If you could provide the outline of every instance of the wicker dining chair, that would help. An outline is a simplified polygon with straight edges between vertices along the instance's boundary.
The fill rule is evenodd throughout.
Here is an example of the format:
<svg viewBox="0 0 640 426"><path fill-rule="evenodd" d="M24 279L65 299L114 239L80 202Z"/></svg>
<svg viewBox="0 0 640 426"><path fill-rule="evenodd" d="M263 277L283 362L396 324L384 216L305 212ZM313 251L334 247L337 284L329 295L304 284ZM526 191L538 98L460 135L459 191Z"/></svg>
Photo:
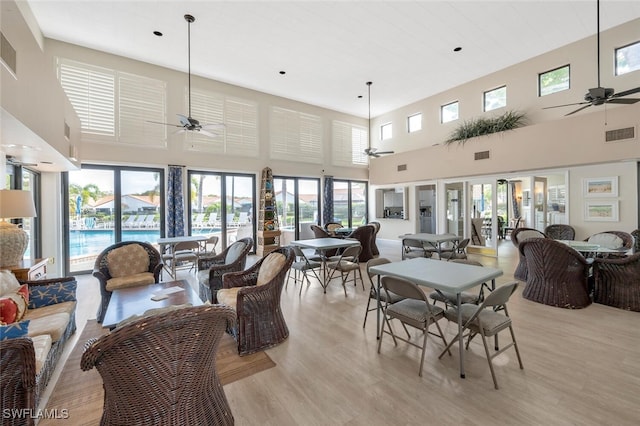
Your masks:
<svg viewBox="0 0 640 426"><path fill-rule="evenodd" d="M281 294L287 274L295 258L295 252L289 247L281 247L268 254L246 270L224 274L222 283L224 287L217 292L218 302L232 307L238 320L229 330L237 341L238 353L243 356L272 347L284 341L289 336L289 331L281 309Z"/></svg>
<svg viewBox="0 0 640 426"><path fill-rule="evenodd" d="M380 230L381 226L380 222L374 221L372 221L367 224L374 226L375 230L372 240L371 245L371 251L374 257L379 256L380 254L379 249L377 246L377 241L376 243L377 236Z"/></svg>
<svg viewBox="0 0 640 426"><path fill-rule="evenodd" d="M96 367L103 380L104 402L101 425L234 425L234 418L216 370L216 352L228 323L235 322L235 314L231 308L218 305L205 305L197 307L186 307L143 318L124 325L90 343L82 356L81 367L84 372Z"/></svg>
<svg viewBox="0 0 640 426"><path fill-rule="evenodd" d="M525 227L521 227L513 230L511 234L511 241L517 249L522 242L529 239L548 238L544 233L532 228ZM514 278L523 281L527 281L527 277L528 273L527 268L527 262L522 251L519 251L519 261L514 273Z"/></svg>
<svg viewBox="0 0 640 426"><path fill-rule="evenodd" d="M553 224L546 227L544 231L544 234L553 239L558 240L575 240L575 230L572 226L565 224Z"/></svg>
<svg viewBox="0 0 640 426"><path fill-rule="evenodd" d="M523 241L518 249L527 262L528 274L523 296L526 299L552 306L572 309L583 308L591 304L588 285L589 272L591 264L577 251L565 244L548 238L536 238Z"/></svg>
<svg viewBox="0 0 640 426"><path fill-rule="evenodd" d="M594 261L594 302L622 309L640 312L640 252L633 255L619 258L596 258Z"/></svg>
<svg viewBox="0 0 640 426"><path fill-rule="evenodd" d="M372 241L375 237L376 230L374 225L362 225L357 228L350 233L346 238L354 239L359 241L362 248L359 256L359 260L361 263L365 263L375 257L371 249Z"/></svg>
<svg viewBox="0 0 640 426"><path fill-rule="evenodd" d="M220 253L214 256L203 257L198 260L198 271L197 275L199 284L199 296L202 301L216 302L216 293L222 286L222 277L225 273L232 272L241 271L245 268L247 257L253 246L253 238L243 238L233 243Z"/></svg>

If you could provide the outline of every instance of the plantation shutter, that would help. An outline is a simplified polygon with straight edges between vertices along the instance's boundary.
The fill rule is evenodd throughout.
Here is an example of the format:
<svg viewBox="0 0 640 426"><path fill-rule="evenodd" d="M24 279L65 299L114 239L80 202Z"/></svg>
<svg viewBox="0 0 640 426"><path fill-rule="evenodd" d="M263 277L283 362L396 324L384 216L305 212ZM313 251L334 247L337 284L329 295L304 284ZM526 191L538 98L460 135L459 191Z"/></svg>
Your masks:
<svg viewBox="0 0 640 426"><path fill-rule="evenodd" d="M258 125L258 110L255 102L234 98L228 98L225 100L226 126L226 154L250 157L259 157L259 152L258 137L257 133Z"/></svg>
<svg viewBox="0 0 640 426"><path fill-rule="evenodd" d="M368 160L364 151L367 147L368 134L365 128L338 121L332 122L332 165L348 167L354 165L368 165Z"/></svg>
<svg viewBox="0 0 640 426"><path fill-rule="evenodd" d="M166 118L166 84L162 81L130 74L120 73L118 78L119 88L118 104L119 108L119 119L118 123L119 135L119 142L140 145L163 147L166 146L166 140L167 126L148 122L148 121L165 122Z"/></svg>
<svg viewBox="0 0 640 426"><path fill-rule="evenodd" d="M113 71L66 59L58 59L58 76L60 83L76 112L81 122L81 132L85 134L115 137L115 103L114 99L115 87L115 77Z"/></svg>
<svg viewBox="0 0 640 426"><path fill-rule="evenodd" d="M271 112L270 124L271 132L270 136L271 142L271 159L290 160L295 159L295 161L320 164L323 156L322 145L322 127L321 118L317 116L277 107L272 107Z"/></svg>

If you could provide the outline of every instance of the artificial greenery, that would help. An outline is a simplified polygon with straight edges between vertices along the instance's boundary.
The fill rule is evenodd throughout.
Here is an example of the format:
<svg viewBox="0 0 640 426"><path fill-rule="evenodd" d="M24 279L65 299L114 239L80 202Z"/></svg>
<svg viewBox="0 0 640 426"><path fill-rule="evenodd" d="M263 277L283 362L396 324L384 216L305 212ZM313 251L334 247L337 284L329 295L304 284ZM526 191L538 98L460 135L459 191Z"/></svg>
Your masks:
<svg viewBox="0 0 640 426"><path fill-rule="evenodd" d="M446 145L456 142L463 144L469 139L475 137L514 129L526 125L526 113L515 111L508 111L499 116L490 118L480 117L469 120L462 123L453 131L449 139L445 141Z"/></svg>

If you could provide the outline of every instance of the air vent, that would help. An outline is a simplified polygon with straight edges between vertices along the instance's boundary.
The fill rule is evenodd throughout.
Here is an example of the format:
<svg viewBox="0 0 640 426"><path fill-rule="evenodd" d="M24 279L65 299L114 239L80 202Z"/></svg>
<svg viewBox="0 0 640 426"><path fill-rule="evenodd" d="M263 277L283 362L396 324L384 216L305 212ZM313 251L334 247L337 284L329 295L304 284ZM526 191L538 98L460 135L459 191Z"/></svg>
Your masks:
<svg viewBox="0 0 640 426"><path fill-rule="evenodd" d="M398 165L397 167L397 171L406 171L407 169L407 165L405 164L401 164L403 165Z"/></svg>
<svg viewBox="0 0 640 426"><path fill-rule="evenodd" d="M630 127L626 128L619 129L606 131L605 134L605 142L615 142L624 140L635 139L635 127Z"/></svg>
<svg viewBox="0 0 640 426"><path fill-rule="evenodd" d="M3 33L0 32L0 57L2 62L13 75L15 78L17 75L17 68L16 51L5 37Z"/></svg>
<svg viewBox="0 0 640 426"><path fill-rule="evenodd" d="M490 151L481 151L483 152L478 152L474 153L474 160L478 160L489 159L490 157Z"/></svg>

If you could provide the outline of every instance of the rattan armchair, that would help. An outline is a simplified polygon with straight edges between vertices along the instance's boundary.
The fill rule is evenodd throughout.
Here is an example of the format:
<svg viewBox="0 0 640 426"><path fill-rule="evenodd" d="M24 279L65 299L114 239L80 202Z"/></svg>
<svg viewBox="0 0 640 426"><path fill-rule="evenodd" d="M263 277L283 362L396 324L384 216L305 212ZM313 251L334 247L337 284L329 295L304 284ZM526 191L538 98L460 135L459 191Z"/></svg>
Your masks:
<svg viewBox="0 0 640 426"><path fill-rule="evenodd" d="M596 258L594 262L594 302L611 306L622 309L640 312L640 252L633 255L620 258Z"/></svg>
<svg viewBox="0 0 640 426"><path fill-rule="evenodd" d="M528 239L547 238L545 234L533 228L522 227L516 228L511 232L511 240L517 249L523 241ZM514 278L523 281L527 281L528 270L527 269L527 263L524 257L523 252L519 250L519 261L515 271L514 272Z"/></svg>
<svg viewBox="0 0 640 426"><path fill-rule="evenodd" d="M97 278L100 284L101 300L97 313L97 321L101 323L106 312L111 296L113 288L111 285L113 278L123 278L121 277L112 277L110 270L113 270L113 265L110 266L110 254L117 250L126 248L128 246L137 245L146 251L149 260L147 272L136 274L140 277L130 281L126 286L139 285L146 285L160 282L160 275L163 269L163 265L159 251L149 243L138 241L124 241L112 245L103 250L96 259L93 271L93 276Z"/></svg>
<svg viewBox="0 0 640 426"><path fill-rule="evenodd" d="M592 302L589 295L588 282L590 263L577 251L565 244L548 238L536 238L523 241L519 247L520 254L526 259L528 272L525 289L523 291L523 297L530 300L552 306L572 309L586 307Z"/></svg>
<svg viewBox="0 0 640 426"><path fill-rule="evenodd" d="M230 330L237 342L239 355L246 355L272 347L282 342L288 337L289 333L280 305L282 289L288 272L295 259L294 251L288 247L282 247L271 252L245 271L228 273L223 276L223 289L218 292L218 302L227 304L234 307L238 322ZM272 256L278 253L282 256Z"/></svg>
<svg viewBox="0 0 640 426"><path fill-rule="evenodd" d="M375 230L372 240L371 247L371 251L374 257L376 257L380 255L379 249L376 242L377 236L380 230L381 226L380 222L374 221L368 223L368 225L370 225L374 226Z"/></svg>
<svg viewBox="0 0 640 426"><path fill-rule="evenodd" d="M214 302L216 299L216 293L222 286L222 277L225 273L241 271L245 269L247 257L253 246L253 242L252 238L242 238L229 246L219 254L212 256L201 257L198 261L198 268L199 296L202 301Z"/></svg>
<svg viewBox="0 0 640 426"><path fill-rule="evenodd" d="M558 240L575 240L575 230L572 226L564 224L553 224L546 227L544 231L544 234L553 239Z"/></svg>
<svg viewBox="0 0 640 426"><path fill-rule="evenodd" d="M373 254L371 249L372 241L375 237L376 230L374 225L362 225L355 229L347 238L355 239L359 241L362 247L362 249L359 255L359 262L364 263L374 258L374 254Z"/></svg>
<svg viewBox="0 0 640 426"><path fill-rule="evenodd" d="M110 333L93 341L86 349L81 360L81 367L84 372L95 367L103 378L104 408L101 421L102 425L233 425L234 419L216 370L216 351L227 326L235 320L234 311L228 307L217 305L205 305L197 307L187 307L140 319L116 329Z"/></svg>
<svg viewBox="0 0 640 426"><path fill-rule="evenodd" d="M34 346L30 337L22 337L0 341L0 371L2 375L2 381L0 387L2 409L29 410L36 410L36 364ZM21 417L16 415L13 419L3 417L2 425L34 425L34 419L29 415Z"/></svg>

